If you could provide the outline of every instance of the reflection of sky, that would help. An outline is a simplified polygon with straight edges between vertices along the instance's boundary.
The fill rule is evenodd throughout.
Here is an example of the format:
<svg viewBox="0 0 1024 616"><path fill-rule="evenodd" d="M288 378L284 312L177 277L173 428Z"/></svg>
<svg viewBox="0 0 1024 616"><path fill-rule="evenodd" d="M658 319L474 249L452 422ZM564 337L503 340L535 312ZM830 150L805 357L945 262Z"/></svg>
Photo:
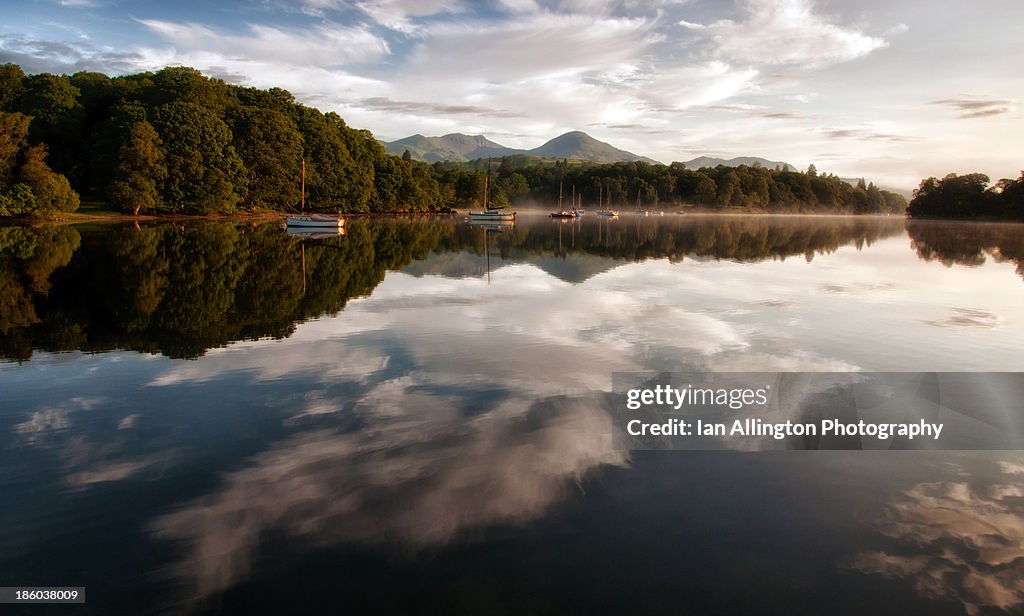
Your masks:
<svg viewBox="0 0 1024 616"><path fill-rule="evenodd" d="M238 342L189 362L129 353L37 355L27 365L0 364L2 416L6 426L0 455L10 478L51 474L76 494L123 482L157 480L197 465L220 475L202 496L174 497L144 523L159 537L176 540L182 558L175 570L201 594L226 588L249 574L260 538L275 530L313 545L397 543L417 547L442 544L472 529L540 520L598 467L628 467L627 456L611 449L603 410L589 393L611 389L611 372L647 370L1021 370L1024 327L1019 315L1024 289L1011 264L947 268L917 260L903 237L881 241L866 249L843 248L830 255L746 264L708 260L630 262L572 285L528 263L506 265L492 272L491 279L431 276L429 260L416 275L392 272L368 298L353 300L340 315L304 323L289 339ZM994 501L981 507L1002 507L1009 528L1019 523L1010 479L987 488ZM910 516L910 505L893 510L910 533L927 522ZM949 320L966 310L989 316L978 325ZM906 494L930 507L937 496L927 487ZM867 564L870 554L857 561L858 569L893 576L891 569ZM993 590L984 601L1020 599ZM971 605L984 603L979 590L971 590Z"/></svg>
<svg viewBox="0 0 1024 616"><path fill-rule="evenodd" d="M1020 465L1003 462L993 483L973 485L965 478L955 481L939 481L915 485L891 502L877 524L881 532L894 539L894 546L886 550L868 551L859 554L847 565L852 569L893 579L910 579L917 592L926 597L960 601L967 613L973 615L993 607L1013 613L1024 607L1024 572L1020 564L1024 557L1024 518L1020 515L1024 496Z"/></svg>

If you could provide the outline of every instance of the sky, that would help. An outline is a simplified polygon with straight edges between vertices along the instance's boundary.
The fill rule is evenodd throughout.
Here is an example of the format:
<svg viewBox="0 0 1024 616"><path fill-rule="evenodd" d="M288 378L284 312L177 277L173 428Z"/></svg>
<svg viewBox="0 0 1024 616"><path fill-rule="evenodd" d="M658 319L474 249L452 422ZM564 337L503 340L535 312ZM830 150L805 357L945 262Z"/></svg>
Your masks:
<svg viewBox="0 0 1024 616"><path fill-rule="evenodd" d="M911 189L924 177L981 171L995 179L1020 176L1022 167L1024 78L1020 77L1024 32L1024 4L1018 0L588 0L480 2L469 0L233 0L218 2L143 0L5 0L0 8L0 62L18 63L28 72L99 71L117 75L186 64L232 83L289 89L303 103L340 114L351 126L370 129L380 139L391 140L410 135L480 134L509 147L533 148L566 131L580 130L617 147L667 163L702 156L760 156L847 177L866 177L888 187Z"/></svg>

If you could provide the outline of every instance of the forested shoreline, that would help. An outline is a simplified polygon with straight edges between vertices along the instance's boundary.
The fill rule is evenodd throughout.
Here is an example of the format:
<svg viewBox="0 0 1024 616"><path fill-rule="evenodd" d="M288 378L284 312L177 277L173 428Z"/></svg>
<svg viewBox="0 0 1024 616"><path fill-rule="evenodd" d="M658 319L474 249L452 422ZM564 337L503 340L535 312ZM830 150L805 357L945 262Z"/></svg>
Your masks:
<svg viewBox="0 0 1024 616"><path fill-rule="evenodd" d="M719 166L691 169L676 161L669 165L653 164L640 161L600 164L563 161L536 162L520 155L501 159L495 168L491 202L514 205L537 203L554 205L561 194L567 208L572 194L581 195L587 208L603 202L618 208L631 207L674 209L694 206L712 210L742 210L759 213L775 213L902 214L907 205L905 198L861 179L854 186L832 174L819 174L813 164L804 172L743 165L736 167ZM434 163L433 169L451 203L463 207L472 206L482 189L480 173L487 161L476 161L470 164Z"/></svg>
<svg viewBox="0 0 1024 616"><path fill-rule="evenodd" d="M297 103L288 91L274 88L267 90L230 85L186 67L169 67L156 72L110 78L100 73L82 72L69 76L43 73L27 75L15 64L0 65L0 215L50 215L77 210L80 199L108 202L119 211L132 214L224 214L259 211L291 211L299 208L303 161L305 165L306 210L315 211L435 211L444 207L438 186L427 165L387 154L369 131L350 128L341 117Z"/></svg>
<svg viewBox="0 0 1024 616"><path fill-rule="evenodd" d="M933 177L924 180L914 193L914 197L907 209L908 216L915 218L990 219L1007 220L1024 220L1024 171L1017 180L1003 179L991 185L989 176L979 173L962 175L950 174L941 179Z"/></svg>
<svg viewBox="0 0 1024 616"><path fill-rule="evenodd" d="M277 87L265 90L228 84L187 67L170 67L154 72L112 77L89 71L71 75L27 74L17 64L0 65L0 217L52 216L75 211L82 201L109 203L115 210L132 215L198 215L297 211L304 163L307 211L358 213L447 211L451 208L478 207L483 200L486 161L431 164L388 154L369 131L352 128L337 114L299 104L290 93ZM680 162L666 165L637 162L606 164L531 159L513 156L494 161L490 200L497 204L554 206L561 192L566 203L570 194L579 193L589 208L602 201L617 207L672 208L692 207L761 213L815 212L968 218L985 217L1021 219L1024 179L1000 181L989 188L987 175L975 174L923 180L908 211L905 198L860 179L854 186L834 175L817 172L813 165L804 172L749 166L690 169Z"/></svg>

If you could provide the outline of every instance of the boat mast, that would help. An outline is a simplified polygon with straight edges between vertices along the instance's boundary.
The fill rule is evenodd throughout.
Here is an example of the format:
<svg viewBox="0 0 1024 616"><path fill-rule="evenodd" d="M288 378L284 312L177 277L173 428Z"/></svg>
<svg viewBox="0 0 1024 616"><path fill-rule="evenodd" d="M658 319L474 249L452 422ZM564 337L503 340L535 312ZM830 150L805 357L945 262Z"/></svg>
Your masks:
<svg viewBox="0 0 1024 616"><path fill-rule="evenodd" d="M302 160L301 171L301 200L300 211L304 211L305 180L305 162L303 156Z"/></svg>
<svg viewBox="0 0 1024 616"><path fill-rule="evenodd" d="M559 188L559 192L558 207L559 211L562 211L562 206L563 184L561 180L560 183Z"/></svg>
<svg viewBox="0 0 1024 616"><path fill-rule="evenodd" d="M490 209L489 204L489 187L490 165L491 160L492 159L488 158L487 165L487 171L485 176L484 195L484 210L487 211Z"/></svg>

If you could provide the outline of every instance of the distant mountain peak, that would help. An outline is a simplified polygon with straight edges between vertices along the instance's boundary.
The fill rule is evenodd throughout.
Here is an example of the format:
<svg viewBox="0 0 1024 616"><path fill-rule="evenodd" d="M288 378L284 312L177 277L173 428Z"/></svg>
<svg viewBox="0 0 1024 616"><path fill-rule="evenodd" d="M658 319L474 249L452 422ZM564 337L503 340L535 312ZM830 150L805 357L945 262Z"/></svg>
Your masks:
<svg viewBox="0 0 1024 616"><path fill-rule="evenodd" d="M736 157L729 159L705 156L703 156L684 162L687 168L696 169L704 167L716 167L720 165L728 167L737 167L742 165L753 166L756 164L769 169L774 169L780 167L784 170L789 171L797 171L796 167L785 162L779 161L774 161L758 157L746 156Z"/></svg>
<svg viewBox="0 0 1024 616"><path fill-rule="evenodd" d="M540 146L529 150L509 148L488 139L482 135L468 135L460 133L453 133L438 137L426 137L415 135L383 144L389 153L401 154L407 149L414 158L428 162L444 161L465 162L479 158L518 155L535 156L545 158L560 158L602 163L641 161L653 163L657 161L628 152L596 139L584 132L576 130L559 135Z"/></svg>

